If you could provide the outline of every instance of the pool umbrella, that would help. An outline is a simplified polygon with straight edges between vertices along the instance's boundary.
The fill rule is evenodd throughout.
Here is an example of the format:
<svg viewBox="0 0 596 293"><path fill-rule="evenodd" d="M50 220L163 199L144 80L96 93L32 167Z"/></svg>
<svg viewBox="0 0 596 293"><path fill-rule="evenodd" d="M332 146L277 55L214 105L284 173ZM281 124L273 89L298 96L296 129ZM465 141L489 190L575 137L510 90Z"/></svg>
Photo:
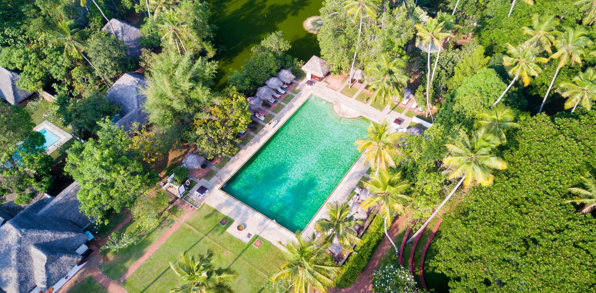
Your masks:
<svg viewBox="0 0 596 293"><path fill-rule="evenodd" d="M358 69L359 70L355 70L352 76L353 80L355 80L360 81L364 79L364 78L362 70Z"/></svg>
<svg viewBox="0 0 596 293"><path fill-rule="evenodd" d="M186 155L186 156L183 160L183 165L188 169L199 169L206 161L206 159L199 155L195 153L193 153Z"/></svg>
<svg viewBox="0 0 596 293"><path fill-rule="evenodd" d="M283 69L279 71L277 77L283 82L287 84L292 83L295 77L290 70L287 69Z"/></svg>
<svg viewBox="0 0 596 293"><path fill-rule="evenodd" d="M256 97L249 97L248 100L249 109L253 110L253 111L257 110L261 107L262 103L263 102Z"/></svg>
<svg viewBox="0 0 596 293"><path fill-rule="evenodd" d="M256 96L262 101L267 101L267 100L272 98L274 94L274 90L266 86L261 86L257 91L257 92Z"/></svg>
<svg viewBox="0 0 596 293"><path fill-rule="evenodd" d="M277 90L281 92L281 87L283 84L282 80L277 77L272 77L268 79L265 84L269 87L273 89Z"/></svg>

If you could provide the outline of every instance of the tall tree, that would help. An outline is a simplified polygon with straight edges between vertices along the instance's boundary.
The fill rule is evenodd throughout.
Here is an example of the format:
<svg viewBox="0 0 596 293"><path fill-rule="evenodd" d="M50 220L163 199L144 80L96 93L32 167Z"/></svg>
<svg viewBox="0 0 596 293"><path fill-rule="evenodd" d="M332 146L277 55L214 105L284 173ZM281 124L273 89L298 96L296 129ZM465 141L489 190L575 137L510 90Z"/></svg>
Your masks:
<svg viewBox="0 0 596 293"><path fill-rule="evenodd" d="M563 97L567 99L564 106L566 110L572 108L572 114L578 105L581 105L588 110L590 110L593 102L596 101L596 70L589 68L584 72L582 72L573 78L571 82L564 82L560 84L559 91Z"/></svg>
<svg viewBox="0 0 596 293"><path fill-rule="evenodd" d="M404 194L409 189L410 185L409 182L401 179L401 173L392 174L386 171L383 171L376 174L376 176L364 184L373 195L361 204L366 209L375 206L379 208L379 212L384 220L384 229L386 236L394 248L397 257L399 254L399 250L388 231L388 223L391 224L391 220L396 213L404 215L405 205L412 199Z"/></svg>
<svg viewBox="0 0 596 293"><path fill-rule="evenodd" d="M379 0L344 0L344 8L348 16L353 16L353 22L355 23L359 20L358 39L357 37L356 47L351 65L350 74L349 80L351 85L354 72L354 66L358 50L360 44L360 40L362 31L363 19L366 18L375 19L377 16L377 9L379 4Z"/></svg>
<svg viewBox="0 0 596 293"><path fill-rule="evenodd" d="M205 1L183 1L178 5L166 5L168 8L162 12L156 20L159 33L163 42L170 46L177 51L179 55L189 52L193 54L199 53L203 53L208 57L213 57L215 50L211 42L212 32L209 22L210 13L209 8L209 4Z"/></svg>
<svg viewBox="0 0 596 293"><path fill-rule="evenodd" d="M91 0L93 3L97 8L100 12L103 17L106 21L106 23L109 23L111 29L113 32L113 28L109 22L109 20L106 16L101 8L95 0ZM87 1L85 0L80 0L80 4L82 7L86 7L87 5Z"/></svg>
<svg viewBox="0 0 596 293"><path fill-rule="evenodd" d="M34 125L30 115L23 109L9 104L2 101L0 101L0 162L6 162L15 153L18 143L27 139L32 134Z"/></svg>
<svg viewBox="0 0 596 293"><path fill-rule="evenodd" d="M289 280L292 284L293 289L292 292L297 293L308 293L317 291L326 293L328 288L334 285L335 278L339 272L339 268L331 264L330 256L320 247L316 247L312 241L303 240L301 234L296 234L297 242L286 245L286 257L288 261L281 269L281 270L272 277L272 281L275 282L284 279Z"/></svg>
<svg viewBox="0 0 596 293"><path fill-rule="evenodd" d="M543 51L547 51L550 55L552 52L551 48L554 43L555 34L557 33L556 28L559 20L552 15L541 16L535 13L532 17L532 25L529 27L524 26L522 29L524 34L531 37L525 42L530 45L534 48L538 47Z"/></svg>
<svg viewBox="0 0 596 293"><path fill-rule="evenodd" d="M373 98L376 101L381 101L385 104L389 104L393 97L397 97L400 102L403 95L401 93L403 88L406 87L409 78L404 71L405 64L402 59L396 58L391 59L384 53L373 65L370 70L371 79L370 84L375 91Z"/></svg>
<svg viewBox="0 0 596 293"><path fill-rule="evenodd" d="M575 29L566 27L564 32L558 35L554 42L557 51L548 58L551 59L558 59L559 61L554 76L544 97L539 110L538 113L542 112L545 103L559 73L559 71L571 61L570 67L577 63L580 67L582 63L581 57L585 54L585 49L593 43L588 37L583 29L579 28Z"/></svg>
<svg viewBox="0 0 596 293"><path fill-rule="evenodd" d="M442 160L444 164L450 170L449 179L461 178L449 194L437 208L422 226L408 241L409 242L416 238L418 234L422 232L428 224L440 211L453 195L458 188L463 184L465 189L473 185L478 184L482 186L489 186L493 184L495 176L491 173L491 169L503 170L507 168L507 163L502 159L493 154L494 148L500 144L499 139L495 136L485 131L480 131L475 133L471 140L465 133L461 134L454 144L447 144L446 146L450 154Z"/></svg>
<svg viewBox="0 0 596 293"><path fill-rule="evenodd" d="M583 26L584 25L590 25L594 24L595 21L596 23L596 2L593 0L577 0L574 4L577 6L579 6L579 10L584 13L584 17L582 21Z"/></svg>
<svg viewBox="0 0 596 293"><path fill-rule="evenodd" d="M170 292L182 292L221 293L231 293L233 292L227 282L233 278L236 274L229 268L216 268L213 264L213 252L209 250L206 255L199 255L198 258L184 254L180 257L176 263L169 262L171 270L181 279L183 286L171 290Z"/></svg>
<svg viewBox="0 0 596 293"><path fill-rule="evenodd" d="M360 222L354 218L350 213L350 206L346 203L335 202L327 204L328 211L326 218L322 218L315 223L315 229L319 232L326 236L326 244L336 243L340 244L343 248L351 251L353 245L359 244L362 241L357 236L355 229L354 231L355 225Z"/></svg>
<svg viewBox="0 0 596 293"><path fill-rule="evenodd" d="M505 144L507 140L506 138L505 131L509 129L516 128L520 125L515 122L515 114L512 109L507 107L502 104L498 104L495 108L491 109L487 109L482 112L478 114L478 118L475 123L477 128L483 129L499 138L501 144Z"/></svg>
<svg viewBox="0 0 596 293"><path fill-rule="evenodd" d="M77 196L81 204L80 208L86 215L97 223L109 223L107 216L110 212L119 212L121 208L132 204L134 200L145 192L149 183L149 176L137 158L137 154L131 150L131 143L127 135L124 131L106 119L99 123L100 129L97 134L98 139L91 139L84 144L77 141L67 152L66 164L64 169L81 186Z"/></svg>
<svg viewBox="0 0 596 293"><path fill-rule="evenodd" d="M577 187L573 187L569 188L569 191L578 196L571 200L567 201L568 204L572 202L578 204L583 204L584 206L581 212L585 214L590 212L596 208L596 181L592 175L588 171L584 176L580 176L582 183L585 188Z"/></svg>
<svg viewBox="0 0 596 293"><path fill-rule="evenodd" d="M516 3L516 0L512 0L511 7L509 13L508 12L508 17L510 17ZM532 0L522 0L526 3L530 5L534 5L534 1Z"/></svg>
<svg viewBox="0 0 596 293"><path fill-rule="evenodd" d="M497 100L493 103L492 107L496 106L517 80L520 76L522 78L524 86L529 85L531 77L538 76L542 69L536 64L536 59L543 62L544 58L536 57L536 50L527 45L523 45L515 47L510 44L507 44L508 54L503 56L504 66L511 66L507 73L513 77L512 81Z"/></svg>
<svg viewBox="0 0 596 293"><path fill-rule="evenodd" d="M356 141L355 143L358 147L358 152L365 152L366 161L377 173L379 169L386 171L388 167L395 167L395 163L393 159L394 155L398 154L399 151L396 146L399 140L400 134L396 132L390 133L387 121L380 124L372 123L371 124L368 129L367 139L361 139Z"/></svg>

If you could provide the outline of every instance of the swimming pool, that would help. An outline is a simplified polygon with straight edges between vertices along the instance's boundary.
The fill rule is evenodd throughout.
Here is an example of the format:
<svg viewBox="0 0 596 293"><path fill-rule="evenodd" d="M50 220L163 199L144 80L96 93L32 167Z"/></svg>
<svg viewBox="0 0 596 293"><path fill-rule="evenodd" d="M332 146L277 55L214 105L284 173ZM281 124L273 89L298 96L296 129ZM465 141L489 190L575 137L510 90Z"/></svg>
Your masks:
<svg viewBox="0 0 596 293"><path fill-rule="evenodd" d="M59 140L59 137L55 134L47 129L43 128L43 129L38 130L44 137L45 138L45 142L43 146L44 149L47 149Z"/></svg>
<svg viewBox="0 0 596 293"><path fill-rule="evenodd" d="M311 96L301 107L277 132L227 183L222 189L229 194L291 231L303 230L356 160L359 154L354 143L357 139L364 138L367 132L368 122L363 118L347 119L336 116L331 104L318 97Z"/></svg>

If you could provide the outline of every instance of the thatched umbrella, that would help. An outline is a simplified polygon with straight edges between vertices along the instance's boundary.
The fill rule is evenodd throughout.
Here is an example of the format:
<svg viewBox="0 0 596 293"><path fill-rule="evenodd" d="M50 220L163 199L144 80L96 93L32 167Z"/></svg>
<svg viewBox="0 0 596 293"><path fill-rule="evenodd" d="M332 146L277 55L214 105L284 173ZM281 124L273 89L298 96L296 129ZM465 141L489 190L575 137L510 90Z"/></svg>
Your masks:
<svg viewBox="0 0 596 293"><path fill-rule="evenodd" d="M283 82L280 78L276 77L270 77L265 83L267 86L273 89L277 90L281 92L281 87L283 86Z"/></svg>
<svg viewBox="0 0 596 293"><path fill-rule="evenodd" d="M199 169L206 161L206 159L199 155L195 153L191 153L187 155L184 157L183 162L184 167L185 167L190 170L193 169Z"/></svg>
<svg viewBox="0 0 596 293"><path fill-rule="evenodd" d="M275 93L274 90L266 86L261 86L257 91L256 96L262 101L266 101L272 99Z"/></svg>
<svg viewBox="0 0 596 293"><path fill-rule="evenodd" d="M358 69L353 72L352 77L353 80L362 81L364 78L362 70Z"/></svg>
<svg viewBox="0 0 596 293"><path fill-rule="evenodd" d="M283 69L279 71L277 77L283 82L287 84L288 84L292 83L295 77L289 69Z"/></svg>
<svg viewBox="0 0 596 293"><path fill-rule="evenodd" d="M259 110L262 104L262 101L256 97L249 97L248 100L249 109L253 111Z"/></svg>

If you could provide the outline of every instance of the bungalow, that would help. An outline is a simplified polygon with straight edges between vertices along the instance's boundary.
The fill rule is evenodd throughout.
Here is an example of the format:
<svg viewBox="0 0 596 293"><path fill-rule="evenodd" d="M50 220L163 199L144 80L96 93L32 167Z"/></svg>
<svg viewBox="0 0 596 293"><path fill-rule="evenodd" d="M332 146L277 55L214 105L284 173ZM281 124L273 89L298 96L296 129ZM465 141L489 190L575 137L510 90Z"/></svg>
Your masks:
<svg viewBox="0 0 596 293"><path fill-rule="evenodd" d="M17 83L20 77L17 73L11 71L4 68L0 67L0 98L5 99L9 104L15 105L20 103L25 100L33 94L23 90L17 87Z"/></svg>
<svg viewBox="0 0 596 293"><path fill-rule="evenodd" d="M317 81L322 81L325 76L329 73L329 69L327 61L317 56L313 55L306 64L302 66L302 70L306 73L306 80L309 80L313 79Z"/></svg>
<svg viewBox="0 0 596 293"><path fill-rule="evenodd" d="M88 237L84 230L90 222L79 210L79 202L76 196L79 188L77 183L73 183L54 198L47 197L31 205L16 216L0 226L0 237L2 244L0 248L0 292L21 293L33 292L37 293L52 290L56 292L86 264L84 256L88 251L86 244Z"/></svg>
<svg viewBox="0 0 596 293"><path fill-rule="evenodd" d="M118 39L122 41L126 45L128 49L126 55L130 57L137 57L141 55L141 46L138 40L142 35L139 30L139 29L127 23L114 18L112 18L102 29L102 31L108 31Z"/></svg>
<svg viewBox="0 0 596 293"><path fill-rule="evenodd" d="M126 73L119 78L107 92L107 99L120 106L121 110L119 114L120 118L116 122L117 125L122 127L127 131L131 129L134 123L141 125L145 124L148 119L147 115L144 111L144 105L146 98L141 92L141 90L145 85L145 79L143 75L135 73Z"/></svg>

